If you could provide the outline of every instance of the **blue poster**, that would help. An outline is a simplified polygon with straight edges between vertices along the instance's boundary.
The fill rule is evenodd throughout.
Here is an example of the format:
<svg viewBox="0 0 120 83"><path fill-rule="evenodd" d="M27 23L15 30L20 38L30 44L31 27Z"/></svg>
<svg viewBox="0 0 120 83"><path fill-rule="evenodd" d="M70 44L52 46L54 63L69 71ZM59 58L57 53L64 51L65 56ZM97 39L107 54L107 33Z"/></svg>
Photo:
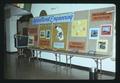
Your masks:
<svg viewBox="0 0 120 83"><path fill-rule="evenodd" d="M90 28L89 31L89 39L99 39L99 28Z"/></svg>

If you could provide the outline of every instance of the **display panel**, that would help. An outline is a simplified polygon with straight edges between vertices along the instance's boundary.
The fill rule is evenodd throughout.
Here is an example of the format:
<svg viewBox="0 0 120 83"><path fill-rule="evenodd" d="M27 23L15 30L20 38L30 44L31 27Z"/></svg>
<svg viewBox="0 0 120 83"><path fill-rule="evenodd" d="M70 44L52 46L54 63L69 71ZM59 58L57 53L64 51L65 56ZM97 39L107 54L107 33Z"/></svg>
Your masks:
<svg viewBox="0 0 120 83"><path fill-rule="evenodd" d="M28 46L37 47L38 47L38 27L37 27L32 26L28 28L28 37L29 35L28 40Z"/></svg>
<svg viewBox="0 0 120 83"><path fill-rule="evenodd" d="M66 22L62 22L64 23L57 23L53 24L52 31L53 29L52 33L53 31L52 36L52 48L55 50L66 50L66 47L67 43L66 45L67 41L67 34L68 30L67 32L68 28L68 23Z"/></svg>
<svg viewBox="0 0 120 83"><path fill-rule="evenodd" d="M52 25L50 24L43 24L39 25L39 47L42 49L51 49L51 39L52 29L51 31Z"/></svg>

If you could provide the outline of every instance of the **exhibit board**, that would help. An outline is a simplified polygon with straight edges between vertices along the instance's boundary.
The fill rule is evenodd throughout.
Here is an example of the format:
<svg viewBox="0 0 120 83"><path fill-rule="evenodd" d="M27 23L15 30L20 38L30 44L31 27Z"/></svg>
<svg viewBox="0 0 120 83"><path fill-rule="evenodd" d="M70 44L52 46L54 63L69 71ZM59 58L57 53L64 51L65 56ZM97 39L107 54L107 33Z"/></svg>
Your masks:
<svg viewBox="0 0 120 83"><path fill-rule="evenodd" d="M115 7L107 7L109 8L105 8L90 10L89 28L88 31L89 33L89 37L87 37L88 44L87 49L87 51L91 50L95 50L97 54L107 55L111 55L112 57L113 53L113 36L115 28L115 23L114 25L115 21L114 23L115 19Z"/></svg>
<svg viewBox="0 0 120 83"><path fill-rule="evenodd" d="M87 33L88 25L88 12L90 11L77 11L75 12L74 13L74 19L71 24L70 28L68 32L69 33L68 37L68 41L67 50L69 51L81 53L82 52L86 52L87 40L88 31Z"/></svg>
<svg viewBox="0 0 120 83"><path fill-rule="evenodd" d="M52 24L40 24L39 27L39 48L44 49L51 49L51 40L52 38L51 39L52 35L51 37L52 33L52 29L50 28L52 28Z"/></svg>
<svg viewBox="0 0 120 83"><path fill-rule="evenodd" d="M44 16L36 17L32 19L32 23L33 27L35 25L39 25L39 47L42 49L46 49L61 50L66 50L67 44L67 36L68 30L67 32L68 24L72 21L73 17L73 13L69 12L70 13L65 13L52 15Z"/></svg>
<svg viewBox="0 0 120 83"><path fill-rule="evenodd" d="M53 50L66 50L67 42L67 38L68 34L67 36L68 30L67 32L68 28L68 23L66 22L62 22L64 23L54 23L52 27L52 31L53 29L52 34L52 46Z"/></svg>
<svg viewBox="0 0 120 83"><path fill-rule="evenodd" d="M87 53L90 51L94 51L98 54L105 55L112 55L113 49L113 32L115 28L115 16L114 18L115 12L113 12L115 7L107 7L109 8L93 9L91 10L75 11L73 15L73 13L53 15L48 16L36 17L32 19L32 25L39 25L39 35L38 33L39 41L39 47L41 48L45 48L55 50L61 50L74 52L83 53ZM113 11L111 12L108 11Z"/></svg>
<svg viewBox="0 0 120 83"><path fill-rule="evenodd" d="M104 8L91 10L79 11L75 11L74 14L74 19L71 24L71 26L68 32L68 41L67 50L69 51L83 53L81 52L88 53L90 51L94 51L98 54L105 55L112 55L113 49L113 32L115 29L114 23L115 19L114 14L115 16L115 12L112 12L115 10L114 7L107 7L109 8Z"/></svg>
<svg viewBox="0 0 120 83"><path fill-rule="evenodd" d="M30 19L28 28L27 32L28 30L28 46L31 47L38 47L38 43L39 41L38 37L39 31L38 25L32 25L32 19Z"/></svg>

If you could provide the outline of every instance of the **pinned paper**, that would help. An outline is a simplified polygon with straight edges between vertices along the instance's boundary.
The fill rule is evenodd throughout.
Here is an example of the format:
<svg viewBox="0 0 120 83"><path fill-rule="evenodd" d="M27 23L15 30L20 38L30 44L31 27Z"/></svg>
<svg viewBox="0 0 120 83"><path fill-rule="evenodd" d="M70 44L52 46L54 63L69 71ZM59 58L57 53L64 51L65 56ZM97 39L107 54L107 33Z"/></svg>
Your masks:
<svg viewBox="0 0 120 83"><path fill-rule="evenodd" d="M71 33L72 37L85 37L87 34L87 19L82 19L84 20L77 20L73 21L72 26Z"/></svg>
<svg viewBox="0 0 120 83"><path fill-rule="evenodd" d="M51 35L50 30L46 30L46 39L50 39Z"/></svg>
<svg viewBox="0 0 120 83"><path fill-rule="evenodd" d="M99 39L99 28L90 28L89 31L89 39Z"/></svg>
<svg viewBox="0 0 120 83"><path fill-rule="evenodd" d="M108 46L108 40L97 40L97 46L96 47L97 51L102 52L107 52Z"/></svg>
<svg viewBox="0 0 120 83"><path fill-rule="evenodd" d="M28 36L28 44L29 46L34 45L34 36Z"/></svg>
<svg viewBox="0 0 120 83"><path fill-rule="evenodd" d="M112 25L110 24L104 24L102 25L101 26L101 36L111 36L112 34Z"/></svg>
<svg viewBox="0 0 120 83"><path fill-rule="evenodd" d="M41 30L40 33L40 38L45 38L45 30Z"/></svg>

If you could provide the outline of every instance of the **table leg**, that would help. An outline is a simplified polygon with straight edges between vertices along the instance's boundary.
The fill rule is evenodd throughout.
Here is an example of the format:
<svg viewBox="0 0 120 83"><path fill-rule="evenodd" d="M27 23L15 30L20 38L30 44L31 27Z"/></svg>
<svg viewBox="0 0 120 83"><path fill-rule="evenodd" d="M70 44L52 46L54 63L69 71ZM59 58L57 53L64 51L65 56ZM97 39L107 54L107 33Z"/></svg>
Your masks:
<svg viewBox="0 0 120 83"><path fill-rule="evenodd" d="M100 78L102 78L102 59L100 59Z"/></svg>
<svg viewBox="0 0 120 83"><path fill-rule="evenodd" d="M59 64L60 66L61 59L61 55L59 53Z"/></svg>
<svg viewBox="0 0 120 83"><path fill-rule="evenodd" d="M67 67L68 61L67 54L66 57L66 69Z"/></svg>
<svg viewBox="0 0 120 83"><path fill-rule="evenodd" d="M57 53L55 53L56 62L55 63L57 66Z"/></svg>
<svg viewBox="0 0 120 83"><path fill-rule="evenodd" d="M70 68L72 68L71 62L72 56L71 54L70 56Z"/></svg>

